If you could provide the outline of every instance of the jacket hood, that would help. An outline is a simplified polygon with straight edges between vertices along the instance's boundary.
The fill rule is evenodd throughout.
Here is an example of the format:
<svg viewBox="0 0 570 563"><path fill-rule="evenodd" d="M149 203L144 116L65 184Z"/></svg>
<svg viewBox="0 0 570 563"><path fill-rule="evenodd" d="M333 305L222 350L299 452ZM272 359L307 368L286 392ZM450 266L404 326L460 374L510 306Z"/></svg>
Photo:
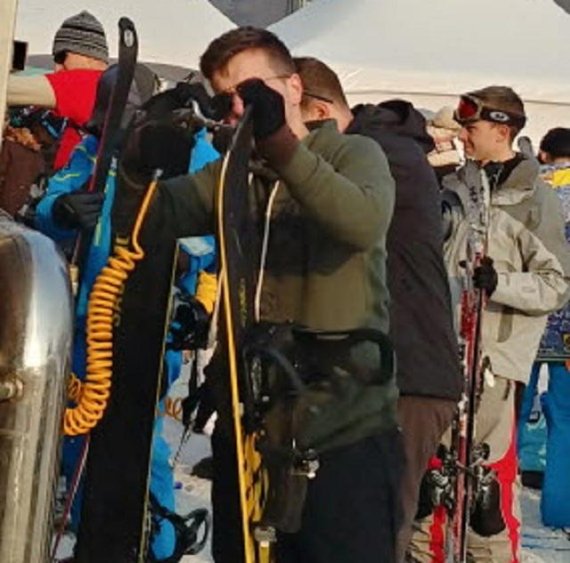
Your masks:
<svg viewBox="0 0 570 563"><path fill-rule="evenodd" d="M500 205L513 205L519 203L533 194L537 183L539 179L540 166L537 160L518 153L520 161L513 169L504 181L499 184L498 189L494 190L491 196L493 203Z"/></svg>
<svg viewBox="0 0 570 563"><path fill-rule="evenodd" d="M433 140L426 131L426 121L422 114L414 108L412 104L403 100L396 99L383 102L377 105L369 104L361 104L352 109L354 117L346 132L351 133L359 133L364 130L369 131L375 129L409 137L416 141L426 154L432 151L435 146Z"/></svg>

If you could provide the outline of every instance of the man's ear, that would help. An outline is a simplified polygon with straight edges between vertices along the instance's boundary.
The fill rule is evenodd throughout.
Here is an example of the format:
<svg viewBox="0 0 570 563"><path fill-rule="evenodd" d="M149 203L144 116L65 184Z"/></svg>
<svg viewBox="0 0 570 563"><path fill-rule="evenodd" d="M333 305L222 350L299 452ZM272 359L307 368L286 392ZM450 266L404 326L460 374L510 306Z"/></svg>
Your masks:
<svg viewBox="0 0 570 563"><path fill-rule="evenodd" d="M294 105L300 105L303 95L303 85L300 77L296 72L289 77L287 81L288 91L290 102Z"/></svg>
<svg viewBox="0 0 570 563"><path fill-rule="evenodd" d="M511 129L508 125L502 124L496 124L496 132L497 138L500 143L507 143L511 145L513 141L511 134Z"/></svg>
<svg viewBox="0 0 570 563"><path fill-rule="evenodd" d="M319 100L313 100L313 112L316 117L316 120L323 120L332 118L330 104Z"/></svg>
<svg viewBox="0 0 570 563"><path fill-rule="evenodd" d="M315 99L310 99L301 106L301 111L302 117L305 122L312 122L321 121L332 118L331 108L329 104Z"/></svg>

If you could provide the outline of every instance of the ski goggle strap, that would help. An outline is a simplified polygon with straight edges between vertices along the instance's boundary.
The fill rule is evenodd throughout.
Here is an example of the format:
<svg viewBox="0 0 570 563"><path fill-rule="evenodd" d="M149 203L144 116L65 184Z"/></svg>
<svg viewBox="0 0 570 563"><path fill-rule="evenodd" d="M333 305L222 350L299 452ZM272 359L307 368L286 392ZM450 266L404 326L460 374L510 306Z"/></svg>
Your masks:
<svg viewBox="0 0 570 563"><path fill-rule="evenodd" d="M487 107L483 103L482 101L472 96L466 94L461 96L458 106L454 113L454 119L462 125L465 125L480 120L489 121L495 123L515 126L520 128L524 127L526 120L526 116Z"/></svg>

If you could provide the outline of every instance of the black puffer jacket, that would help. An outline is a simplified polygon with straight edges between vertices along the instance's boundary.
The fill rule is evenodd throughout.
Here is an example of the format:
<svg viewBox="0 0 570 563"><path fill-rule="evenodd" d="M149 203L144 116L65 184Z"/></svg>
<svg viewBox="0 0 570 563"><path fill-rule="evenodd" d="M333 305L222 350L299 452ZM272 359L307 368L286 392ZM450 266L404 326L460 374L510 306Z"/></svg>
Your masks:
<svg viewBox="0 0 570 563"><path fill-rule="evenodd" d="M388 284L391 295L391 335L398 358L398 384L403 395L418 395L457 400L460 396L462 380L456 339L453 328L448 278L443 259L440 194L435 175L425 156L434 146L426 131L424 118L410 103L400 100L394 100L377 105L360 105L353 109L354 119L346 131L371 137L377 141L387 156L390 168L396 183L396 205L387 240L388 258Z"/></svg>

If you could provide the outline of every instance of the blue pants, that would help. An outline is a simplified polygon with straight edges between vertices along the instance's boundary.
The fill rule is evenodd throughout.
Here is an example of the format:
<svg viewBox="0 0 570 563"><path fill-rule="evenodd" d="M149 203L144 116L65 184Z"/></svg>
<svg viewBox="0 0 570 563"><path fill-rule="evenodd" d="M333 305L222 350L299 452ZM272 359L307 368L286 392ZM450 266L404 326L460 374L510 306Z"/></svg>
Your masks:
<svg viewBox="0 0 570 563"><path fill-rule="evenodd" d="M159 402L159 413L156 419L153 434L150 491L157 501L165 508L172 512L175 512L175 503L173 469L170 464L170 448L163 435L164 411L164 401ZM159 529L151 543L151 549L155 558L161 560L171 556L174 552L176 538L173 525L168 520L162 520L159 525ZM166 374L165 388L168 390L180 374L182 363L182 353L178 351L167 350L164 359Z"/></svg>
<svg viewBox="0 0 570 563"><path fill-rule="evenodd" d="M173 472L169 462L170 448L162 434L164 415L159 415L156 420L154 430L151 469L150 492L161 505L171 511L175 510L175 502ZM155 558L159 560L169 557L173 554L176 540L174 526L167 520L160 520L159 528L151 543L151 549Z"/></svg>
<svg viewBox="0 0 570 563"><path fill-rule="evenodd" d="M150 491L159 503L168 510L175 511L175 503L173 470L169 463L170 453L170 448L163 436L163 428L164 416L159 414L155 421L152 440ZM73 478L85 440L84 436L64 437L62 460L62 471L69 484ZM175 534L174 527L167 521L162 521L158 531L151 542L151 549L155 558L160 560L169 557L173 554L175 546ZM167 389L175 381L180 373L182 362L182 353L170 350L165 353L166 384ZM71 510L71 529L77 532L79 525L81 512L82 484L81 480ZM162 400L159 405L159 412L164 412Z"/></svg>
<svg viewBox="0 0 570 563"><path fill-rule="evenodd" d="M557 527L570 527L570 374L564 363L549 363L549 376L548 391L544 395L541 402L547 425L546 464L541 504L542 521L546 526ZM521 423L525 424L528 419L536 391L540 364L534 364L530 380L525 393L521 415ZM520 447L525 447L521 441Z"/></svg>

